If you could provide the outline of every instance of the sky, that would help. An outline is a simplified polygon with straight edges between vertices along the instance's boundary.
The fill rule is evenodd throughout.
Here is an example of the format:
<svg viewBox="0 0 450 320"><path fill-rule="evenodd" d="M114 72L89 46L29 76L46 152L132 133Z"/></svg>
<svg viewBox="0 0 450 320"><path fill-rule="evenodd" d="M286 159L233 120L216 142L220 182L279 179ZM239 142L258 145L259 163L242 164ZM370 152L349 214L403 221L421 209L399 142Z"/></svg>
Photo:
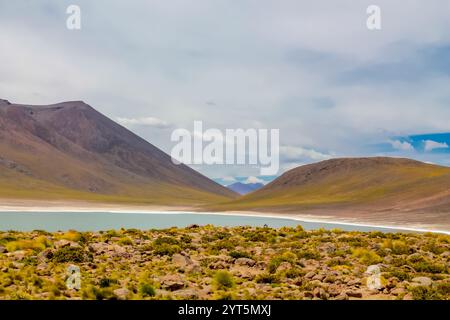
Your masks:
<svg viewBox="0 0 450 320"><path fill-rule="evenodd" d="M280 129L280 174L294 167L335 157L372 156L408 157L431 163L450 165L450 115L450 2L446 0L342 0L338 1L266 0L146 0L124 1L102 0L91 1L0 0L0 97L16 103L47 104L73 100L82 100L169 154L174 144L170 139L172 131L178 128L192 129L194 120L202 120L204 128L232 129L237 128ZM276 176L262 177L257 165L194 165L195 169L223 184L239 181L269 181ZM66 29L67 8L72 3L81 8L81 30ZM374 3L381 8L381 30L368 30L366 8Z"/></svg>

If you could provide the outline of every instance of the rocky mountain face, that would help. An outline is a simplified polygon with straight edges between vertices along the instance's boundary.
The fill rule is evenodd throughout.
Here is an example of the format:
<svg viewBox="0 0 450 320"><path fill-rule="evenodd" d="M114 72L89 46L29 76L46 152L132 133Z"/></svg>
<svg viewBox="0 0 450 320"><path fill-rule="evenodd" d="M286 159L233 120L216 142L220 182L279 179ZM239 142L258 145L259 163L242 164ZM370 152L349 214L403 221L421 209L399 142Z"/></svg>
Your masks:
<svg viewBox="0 0 450 320"><path fill-rule="evenodd" d="M216 183L185 165L175 165L169 156L148 142L100 113L82 101L74 101L42 106L12 104L5 100L0 100L0 197L16 197L66 196L70 198L94 198L101 195L112 197L124 197L128 199L140 199L145 202L166 202L177 199L189 202L201 202L218 201L235 197L235 193Z"/></svg>

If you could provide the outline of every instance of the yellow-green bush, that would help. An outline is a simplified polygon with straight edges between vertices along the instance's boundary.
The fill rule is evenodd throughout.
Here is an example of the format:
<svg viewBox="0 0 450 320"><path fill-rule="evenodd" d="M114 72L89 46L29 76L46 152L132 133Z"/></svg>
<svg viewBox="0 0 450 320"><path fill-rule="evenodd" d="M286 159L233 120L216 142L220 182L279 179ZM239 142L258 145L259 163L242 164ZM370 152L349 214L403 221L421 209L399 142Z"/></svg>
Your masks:
<svg viewBox="0 0 450 320"><path fill-rule="evenodd" d="M359 259L360 263L368 265L371 265L379 263L383 260L381 258L378 254L371 250L362 248L358 248L354 250L353 251L353 256Z"/></svg>

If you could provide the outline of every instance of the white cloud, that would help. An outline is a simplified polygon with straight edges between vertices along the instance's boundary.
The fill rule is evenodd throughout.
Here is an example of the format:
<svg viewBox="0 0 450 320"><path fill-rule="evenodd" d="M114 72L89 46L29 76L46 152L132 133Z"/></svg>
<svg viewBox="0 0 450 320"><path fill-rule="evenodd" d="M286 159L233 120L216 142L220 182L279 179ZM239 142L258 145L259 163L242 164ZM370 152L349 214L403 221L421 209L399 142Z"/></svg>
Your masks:
<svg viewBox="0 0 450 320"><path fill-rule="evenodd" d="M305 158L316 161L324 160L329 159L333 156L320 152L313 149L309 149L301 147L289 146L280 146L280 154L282 158L286 161L295 161L301 159L305 159Z"/></svg>
<svg viewBox="0 0 450 320"><path fill-rule="evenodd" d="M165 121L157 118L152 117L132 118L122 118L120 117L116 119L120 124L127 125L141 125L154 127L161 128L166 128L170 125Z"/></svg>
<svg viewBox="0 0 450 320"><path fill-rule="evenodd" d="M221 179L225 182L229 182L231 183L236 181L237 180L233 177L231 176L226 176Z"/></svg>
<svg viewBox="0 0 450 320"><path fill-rule="evenodd" d="M247 184L254 183L260 183L264 184L267 182L255 176L250 176L243 182Z"/></svg>
<svg viewBox="0 0 450 320"><path fill-rule="evenodd" d="M136 1L131 2L110 1L106 7L101 1L76 0L85 14L96 19L83 20L81 32L68 32L64 21L66 5L63 1L42 0L38 1L3 1L0 7L0 38L8 47L0 51L0 96L12 102L42 104L71 100L83 100L109 117L121 116L135 132L168 153L173 146L167 130L152 130L166 123L152 120L142 122L135 115L150 115L179 128L190 128L194 120L205 120L205 127L220 128L280 128L281 145L320 146L321 150L335 150L341 155L374 155L363 147L369 142L377 143L402 135L448 131L450 77L447 69L442 67L450 40L449 0L437 0L426 3L422 0L410 0L406 6L402 1L379 0L387 32L368 32L365 23L367 5L353 0L329 1L285 0L282 6L270 0L236 2L230 1ZM332 156L316 150L288 147L280 163L281 167L327 159ZM259 168L236 166L196 166L197 170L210 176L258 176ZM331 107L324 108L317 105L325 99ZM404 143L397 146L402 150L409 147ZM329 36L329 28L333 28L333 37ZM435 155L428 152L427 159Z"/></svg>
<svg viewBox="0 0 450 320"><path fill-rule="evenodd" d="M424 143L424 150L427 151L431 151L435 149L449 148L449 147L447 143L441 143L431 140L425 140Z"/></svg>
<svg viewBox="0 0 450 320"><path fill-rule="evenodd" d="M405 141L394 140L390 140L389 142L394 149L404 151L413 151L414 149L414 147L409 143Z"/></svg>

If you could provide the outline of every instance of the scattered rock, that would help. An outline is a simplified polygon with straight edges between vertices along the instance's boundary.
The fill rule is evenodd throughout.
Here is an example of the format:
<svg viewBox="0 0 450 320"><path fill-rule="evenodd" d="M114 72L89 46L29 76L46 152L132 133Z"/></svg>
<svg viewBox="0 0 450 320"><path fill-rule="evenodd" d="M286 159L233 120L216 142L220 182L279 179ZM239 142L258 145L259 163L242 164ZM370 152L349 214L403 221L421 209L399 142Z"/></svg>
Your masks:
<svg viewBox="0 0 450 320"><path fill-rule="evenodd" d="M329 295L327 293L324 289L320 287L315 287L313 291L313 296L321 299L324 300L328 299Z"/></svg>
<svg viewBox="0 0 450 320"><path fill-rule="evenodd" d="M338 300L348 300L349 298L347 294L346 293L342 293L338 295L333 299Z"/></svg>
<svg viewBox="0 0 450 320"><path fill-rule="evenodd" d="M276 271L279 272L283 272L291 269L292 267L291 263L287 262L282 262L278 267Z"/></svg>
<svg viewBox="0 0 450 320"><path fill-rule="evenodd" d="M164 277L163 276L161 283L161 287L170 291L174 291L182 289L185 285L185 283L180 276L176 275L169 275Z"/></svg>
<svg viewBox="0 0 450 320"><path fill-rule="evenodd" d="M390 293L396 296L400 295L405 294L407 293L406 289L402 288L394 288L394 289L390 291Z"/></svg>
<svg viewBox="0 0 450 320"><path fill-rule="evenodd" d="M403 300L414 300L413 296L411 295L413 294L407 293L403 298Z"/></svg>
<svg viewBox="0 0 450 320"><path fill-rule="evenodd" d="M54 253L53 249L48 248L44 250L37 255L37 259L40 261L44 261L52 259Z"/></svg>
<svg viewBox="0 0 450 320"><path fill-rule="evenodd" d="M63 240L59 240L54 243L55 248L58 249L69 246L72 247L79 247L81 246L77 243L72 241L67 241L69 240L61 239Z"/></svg>
<svg viewBox="0 0 450 320"><path fill-rule="evenodd" d="M432 280L428 277L416 277L412 279L412 285L426 286L427 287L432 285Z"/></svg>
<svg viewBox="0 0 450 320"><path fill-rule="evenodd" d="M197 300L199 297L199 293L197 290L193 289L182 289L184 290L180 290L174 293L174 296L184 300Z"/></svg>
<svg viewBox="0 0 450 320"><path fill-rule="evenodd" d="M256 262L252 259L246 258L239 258L235 260L235 264L243 266L247 266L252 267L254 266Z"/></svg>
<svg viewBox="0 0 450 320"><path fill-rule="evenodd" d="M358 298L362 298L362 294L361 291L351 290L349 290L344 293L349 297Z"/></svg>
<svg viewBox="0 0 450 320"><path fill-rule="evenodd" d="M130 293L130 291L128 289L124 288L118 288L120 289L115 289L113 292L116 297L120 300L126 300L128 297Z"/></svg>
<svg viewBox="0 0 450 320"><path fill-rule="evenodd" d="M188 265L192 264L192 260L187 256L186 256L179 254L174 254L172 257L172 263L179 267L185 267Z"/></svg>
<svg viewBox="0 0 450 320"><path fill-rule="evenodd" d="M357 286L361 285L361 279L357 278L355 279L353 279L347 282L347 285L350 286Z"/></svg>

